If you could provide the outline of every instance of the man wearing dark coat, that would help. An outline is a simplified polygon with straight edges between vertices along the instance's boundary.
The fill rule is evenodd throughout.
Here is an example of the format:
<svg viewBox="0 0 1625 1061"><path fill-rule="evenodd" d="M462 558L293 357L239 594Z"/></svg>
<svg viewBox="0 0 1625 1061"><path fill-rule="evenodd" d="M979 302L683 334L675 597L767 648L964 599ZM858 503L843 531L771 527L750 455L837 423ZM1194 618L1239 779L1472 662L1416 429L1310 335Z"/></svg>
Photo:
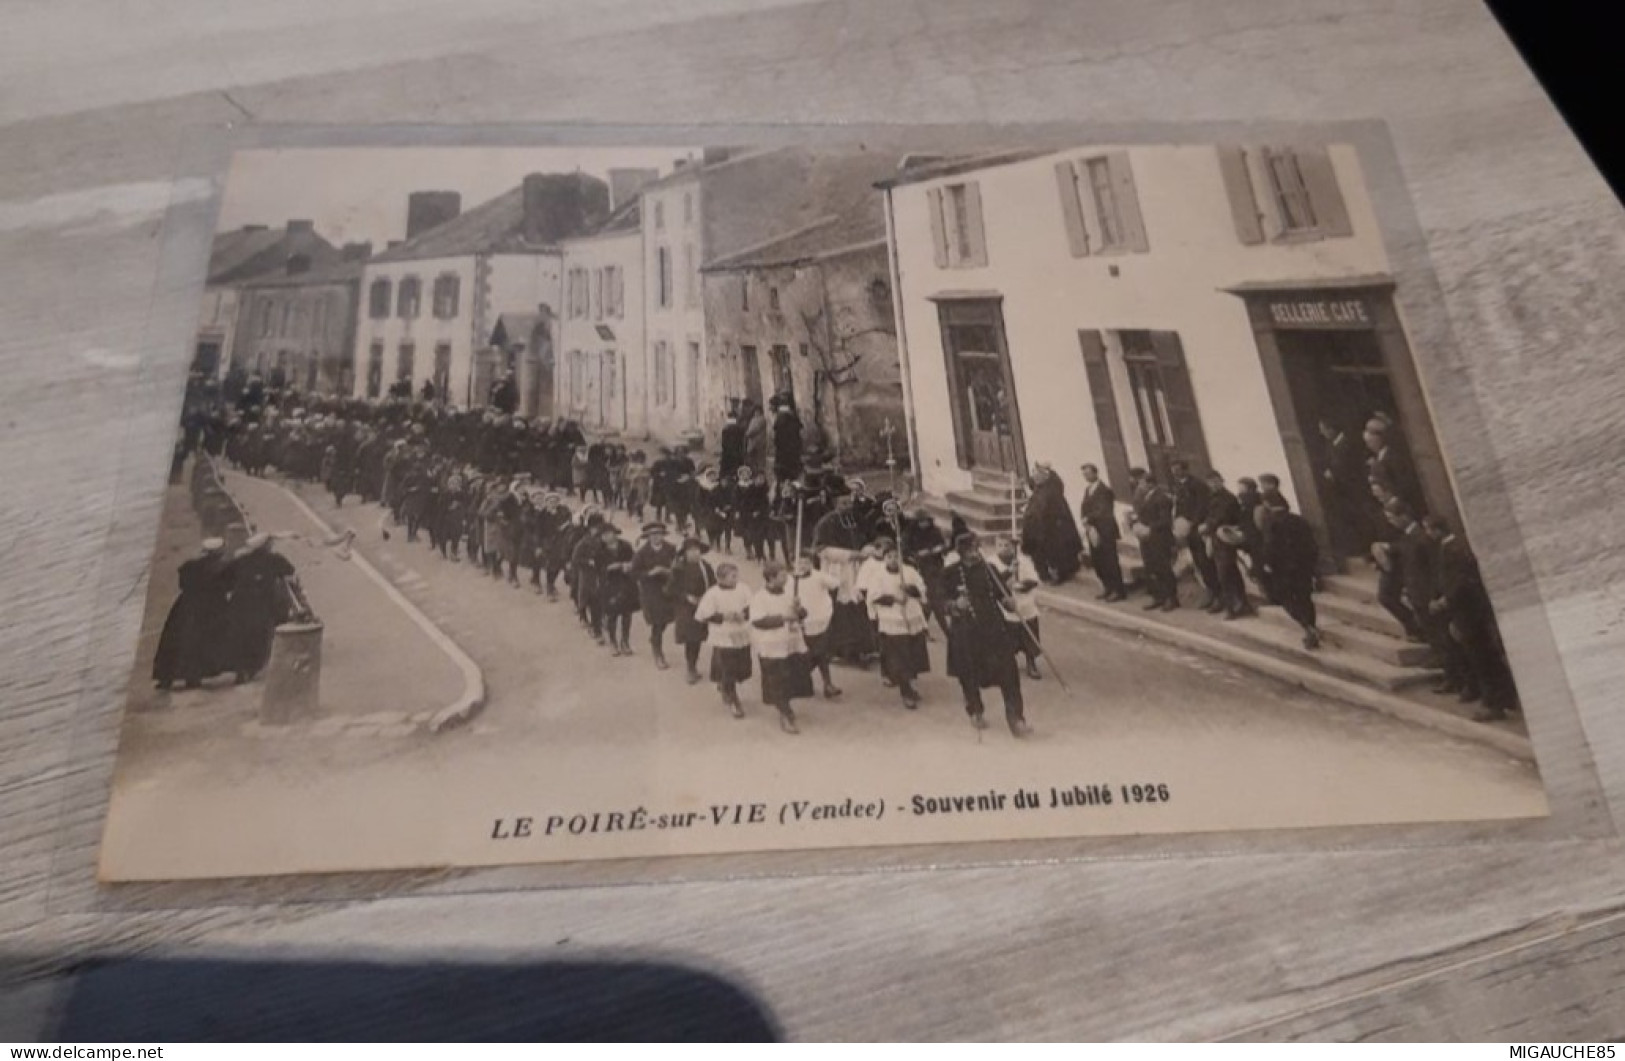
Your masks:
<svg viewBox="0 0 1625 1061"><path fill-rule="evenodd" d="M1172 483L1170 490L1174 500L1174 515L1175 551L1182 545L1187 548L1194 568L1205 592L1199 607L1209 610L1220 593L1217 573L1205 539L1197 531L1207 520L1210 498L1207 484L1193 474L1188 461L1181 459L1170 462L1169 466Z"/></svg>
<svg viewBox="0 0 1625 1061"><path fill-rule="evenodd" d="M1002 605L1009 591L979 552L975 535L967 533L956 538L956 557L944 568L943 581L945 597L949 601L948 674L959 681L972 725L978 729L986 728L981 689L997 687L1001 692L1008 726L1014 736L1023 737L1032 732L1025 718L1017 656L1020 647Z"/></svg>
<svg viewBox="0 0 1625 1061"><path fill-rule="evenodd" d="M1031 559L1041 579L1050 584L1068 582L1081 566L1083 544L1064 492L1064 483L1047 464L1037 464L1021 527L1021 548Z"/></svg>
<svg viewBox="0 0 1625 1061"><path fill-rule="evenodd" d="M874 630L868 618L866 607L857 589L857 576L862 558L861 552L871 539L870 529L859 523L854 514L852 494L843 491L834 498L835 509L819 519L813 530L812 547L818 552L823 570L834 578L838 585L827 641L829 656L862 666L879 652Z"/></svg>
<svg viewBox="0 0 1625 1061"><path fill-rule="evenodd" d="M708 547L697 538L689 537L683 541L680 556L673 566L665 589L672 608L675 640L684 646L687 684L693 685L703 680L698 664L701 649L707 638L707 624L696 619L695 614L699 601L709 589L717 584L715 569L703 558Z"/></svg>
<svg viewBox="0 0 1625 1061"><path fill-rule="evenodd" d="M1136 468L1130 470L1130 478L1135 488L1133 515L1136 536L1140 541L1146 584L1152 600L1145 606L1146 610L1176 610L1179 606L1174 568L1177 545L1173 529L1174 511L1174 498L1153 480L1145 469Z"/></svg>
<svg viewBox="0 0 1625 1061"><path fill-rule="evenodd" d="M578 617L599 645L605 642L599 585L599 555L604 547L600 535L604 525L604 517L596 511L584 514L584 530L578 538L571 554L571 584Z"/></svg>
<svg viewBox="0 0 1625 1061"><path fill-rule="evenodd" d="M1208 548L1217 588L1214 600L1205 610L1215 614L1223 612L1228 621L1253 615L1256 611L1248 600L1239 560L1239 551L1245 540L1242 524L1244 518L1238 498L1225 487L1223 476L1217 470L1209 470L1207 477L1208 496L1207 517L1193 537L1201 537Z"/></svg>
<svg viewBox="0 0 1625 1061"><path fill-rule="evenodd" d="M512 371L507 371L492 385L489 404L507 417L512 417L518 405L518 390Z"/></svg>
<svg viewBox="0 0 1625 1061"><path fill-rule="evenodd" d="M781 399L772 427L773 469L775 479L782 481L794 480L801 476L803 469L803 426L792 402L787 399Z"/></svg>
<svg viewBox="0 0 1625 1061"><path fill-rule="evenodd" d="M1363 556L1373 540L1370 499L1365 447L1327 418L1320 418L1318 428L1323 444L1320 468L1328 527L1333 546L1340 557Z"/></svg>
<svg viewBox="0 0 1625 1061"><path fill-rule="evenodd" d="M242 553L231 563L228 575L232 591L225 624L229 647L225 669L234 670L239 684L251 680L260 673L269 659L276 627L287 620L294 611L292 594L286 582L295 578L295 570L289 559L273 551L269 534L259 533L249 539Z"/></svg>
<svg viewBox="0 0 1625 1061"><path fill-rule="evenodd" d="M1482 701L1482 706L1474 716L1474 721L1487 722L1506 718L1509 711L1517 708L1516 692L1489 598L1470 547L1442 518L1429 516L1423 525L1438 547L1437 595L1429 610L1444 617L1455 640L1459 643L1465 666L1465 683L1459 697L1462 702Z"/></svg>
<svg viewBox="0 0 1625 1061"><path fill-rule="evenodd" d="M225 629L231 573L223 555L225 543L220 537L203 540L201 555L181 563L179 570L179 593L166 618L154 660L152 675L158 689L167 691L176 680L182 681L186 688L196 688L202 680L233 668L228 645L221 636Z"/></svg>
<svg viewBox="0 0 1625 1061"><path fill-rule="evenodd" d="M1389 494L1402 500L1414 513L1423 511L1425 502L1419 478L1409 455L1392 438L1392 430L1383 420L1373 419L1366 424L1363 439L1369 455L1367 460L1368 480L1381 484Z"/></svg>
<svg viewBox="0 0 1625 1061"><path fill-rule="evenodd" d="M1313 595L1318 563L1318 551L1313 530L1307 521L1284 506L1266 503L1261 512L1263 523L1259 561L1265 569L1273 597L1304 632L1303 644L1306 649L1317 649L1322 641Z"/></svg>
<svg viewBox="0 0 1625 1061"><path fill-rule="evenodd" d="M909 520L902 524L900 547L904 561L916 569L926 587L926 609L946 634L949 626L942 587L942 576L947 555L950 550L948 539L928 510L921 508L914 511Z"/></svg>
<svg viewBox="0 0 1625 1061"><path fill-rule="evenodd" d="M1097 599L1110 602L1127 599L1118 549L1120 534L1113 489L1099 477L1098 466L1086 463L1080 469L1085 481L1083 496L1080 505L1080 515L1087 539L1091 565L1103 588Z"/></svg>
<svg viewBox="0 0 1625 1061"><path fill-rule="evenodd" d="M664 671L669 666L664 655L664 633L676 615L667 591L667 583L679 558L677 549L668 541L665 524L650 522L642 527L642 540L632 559L630 572L636 583L640 610L650 630L651 650L656 668Z"/></svg>
<svg viewBox="0 0 1625 1061"><path fill-rule="evenodd" d="M748 402L741 415L745 422L744 433L744 463L751 468L756 475L764 476L767 471L766 453L767 449L767 424L761 408L754 403Z"/></svg>
<svg viewBox="0 0 1625 1061"><path fill-rule="evenodd" d="M1443 677L1432 690L1439 694L1459 693L1468 688L1467 664L1460 645L1451 635L1449 617L1429 607L1438 596L1438 544L1424 529L1412 509L1401 498L1393 497L1385 503L1384 510L1391 526L1400 533L1393 549L1400 576L1404 603L1415 617L1427 642L1433 649L1443 669Z"/></svg>
<svg viewBox="0 0 1625 1061"><path fill-rule="evenodd" d="M548 602L557 601L557 579L568 563L574 548L576 538L571 514L560 493L548 493L542 499L540 517L542 548L545 576L545 591Z"/></svg>

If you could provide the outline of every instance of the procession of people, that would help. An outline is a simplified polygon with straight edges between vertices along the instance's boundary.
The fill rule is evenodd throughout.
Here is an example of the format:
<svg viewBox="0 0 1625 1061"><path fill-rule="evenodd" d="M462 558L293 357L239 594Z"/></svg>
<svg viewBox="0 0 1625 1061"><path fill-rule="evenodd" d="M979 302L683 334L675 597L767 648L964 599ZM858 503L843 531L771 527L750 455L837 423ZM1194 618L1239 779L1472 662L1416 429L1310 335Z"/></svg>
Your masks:
<svg viewBox="0 0 1625 1061"><path fill-rule="evenodd" d="M438 556L554 602L567 593L586 636L617 658L636 656L631 633L640 616L653 668L668 670L666 635L681 647L687 682L711 681L731 716L747 715L741 687L753 681L787 733L799 732L796 700L841 697L830 664L869 669L913 711L923 701L917 678L932 671L932 624L946 639L945 672L958 681L971 724L984 728L983 690L998 688L1011 733L1029 734L1021 682L1043 679L1038 590L1092 570L1107 604L1127 599L1130 590L1116 554L1124 530L1139 541L1146 609L1180 608L1176 564L1186 556L1202 589L1201 608L1231 621L1253 616L1255 597L1280 606L1301 628L1306 649L1323 644L1314 602L1321 566L1314 531L1285 499L1273 474L1240 479L1234 492L1218 472L1173 459L1162 482L1144 467L1131 469L1127 516L1095 465L1085 465L1077 520L1054 469L1036 464L1019 530L986 542L957 519L946 533L932 515L837 471L803 448L800 422L788 394L731 411L714 464L679 446L640 447L589 437L575 421L517 417L502 408L457 409L400 395L380 400L298 395L249 386L233 402L201 402L187 412L194 444L257 476L270 469L326 489L340 509L353 496L385 508L379 532L425 542ZM1479 719L1503 718L1517 704L1491 612L1470 550L1443 520L1420 510L1420 492L1381 418L1366 424L1364 495L1346 444L1330 445L1326 474L1340 492L1338 548L1365 551L1380 568L1380 599L1412 638L1430 644L1444 672L1436 691L1480 704ZM184 570L176 639L222 607L215 584L226 565L206 555ZM239 648L236 664L203 664L252 676L264 660ZM192 681L199 665L168 662L157 679ZM749 586L735 557L760 563L761 585Z"/></svg>

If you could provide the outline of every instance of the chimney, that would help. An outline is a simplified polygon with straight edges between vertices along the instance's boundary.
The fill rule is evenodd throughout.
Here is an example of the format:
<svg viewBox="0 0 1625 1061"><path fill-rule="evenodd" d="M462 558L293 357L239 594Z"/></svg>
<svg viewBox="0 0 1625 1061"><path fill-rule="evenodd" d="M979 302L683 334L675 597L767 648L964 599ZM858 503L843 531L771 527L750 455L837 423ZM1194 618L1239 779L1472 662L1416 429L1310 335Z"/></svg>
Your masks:
<svg viewBox="0 0 1625 1061"><path fill-rule="evenodd" d="M340 252L341 260L346 262L363 261L371 257L372 247L371 241L366 242L348 242L343 245Z"/></svg>
<svg viewBox="0 0 1625 1061"><path fill-rule="evenodd" d="M406 239L410 240L419 234L453 219L460 215L461 199L460 194L454 191L418 191L408 194Z"/></svg>
<svg viewBox="0 0 1625 1061"><path fill-rule="evenodd" d="M241 231L246 232L259 232L267 230L268 226L263 224L246 224L241 227Z"/></svg>
<svg viewBox="0 0 1625 1061"><path fill-rule="evenodd" d="M521 187L522 218L521 233L525 242L536 245L553 243L560 239L583 232L602 221L609 211L609 190L604 181L581 173L561 174L532 173L524 178Z"/></svg>
<svg viewBox="0 0 1625 1061"><path fill-rule="evenodd" d="M314 231L314 225L312 220L306 219L289 219L286 223L286 231L288 235L311 233Z"/></svg>
<svg viewBox="0 0 1625 1061"><path fill-rule="evenodd" d="M610 209L612 213L619 209L627 202L636 196L640 189L658 178L658 171L651 168L611 168L608 172L610 192Z"/></svg>

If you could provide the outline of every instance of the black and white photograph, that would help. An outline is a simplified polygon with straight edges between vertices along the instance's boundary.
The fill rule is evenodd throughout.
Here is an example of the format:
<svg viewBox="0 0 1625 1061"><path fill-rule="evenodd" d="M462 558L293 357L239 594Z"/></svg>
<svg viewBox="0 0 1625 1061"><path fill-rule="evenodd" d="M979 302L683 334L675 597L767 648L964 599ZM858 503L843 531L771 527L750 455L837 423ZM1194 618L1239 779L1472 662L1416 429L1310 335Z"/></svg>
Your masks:
<svg viewBox="0 0 1625 1061"><path fill-rule="evenodd" d="M1451 361L1408 329L1400 301L1434 281L1396 263L1361 146L1306 133L1296 139L1043 141L1022 149L934 137L932 150L853 143L503 147L277 147L238 151L224 181L124 714L99 869L103 881L147 881L917 845L1543 819L1549 812L1515 671L1475 551L1427 367Z"/></svg>

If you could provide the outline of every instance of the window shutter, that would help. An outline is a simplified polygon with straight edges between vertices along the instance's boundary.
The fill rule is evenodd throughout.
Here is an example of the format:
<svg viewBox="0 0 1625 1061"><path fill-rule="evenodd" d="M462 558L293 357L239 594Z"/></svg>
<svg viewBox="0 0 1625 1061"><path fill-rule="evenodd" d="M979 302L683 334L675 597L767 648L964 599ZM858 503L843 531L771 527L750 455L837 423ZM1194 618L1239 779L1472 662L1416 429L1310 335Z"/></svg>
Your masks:
<svg viewBox="0 0 1625 1061"><path fill-rule="evenodd" d="M928 192L927 202L930 221L935 265L939 268L945 268L949 265L947 236L944 221L944 197L942 189L933 189Z"/></svg>
<svg viewBox="0 0 1625 1061"><path fill-rule="evenodd" d="M1259 207L1255 196L1244 150L1239 147L1224 146L1218 149L1220 168L1230 203L1237 236L1243 244L1252 245L1262 243L1264 238Z"/></svg>
<svg viewBox="0 0 1625 1061"><path fill-rule="evenodd" d="M1108 483L1119 497L1128 498L1130 489L1128 475L1129 463L1111 380L1103 338L1097 330L1079 330L1078 335L1094 409L1095 420L1101 443L1102 465Z"/></svg>
<svg viewBox="0 0 1625 1061"><path fill-rule="evenodd" d="M1162 382L1168 417L1173 434L1173 442L1179 454L1190 462L1195 472L1200 476L1212 467L1192 385L1178 334L1170 331L1152 331L1150 336Z"/></svg>
<svg viewBox="0 0 1625 1061"><path fill-rule="evenodd" d="M984 223L978 182L972 181L966 183L966 214L971 255L966 263L973 266L986 266L988 262Z"/></svg>
<svg viewBox="0 0 1625 1061"><path fill-rule="evenodd" d="M1334 166L1326 148L1300 150L1297 154L1299 166L1321 234L1326 237L1346 237L1354 234L1345 201L1340 190Z"/></svg>
<svg viewBox="0 0 1625 1061"><path fill-rule="evenodd" d="M1133 252L1148 252L1149 245L1131 169L1129 155L1125 150L1108 154L1108 169L1116 194L1117 204L1124 233L1125 246Z"/></svg>
<svg viewBox="0 0 1625 1061"><path fill-rule="evenodd" d="M1071 255L1075 258L1089 255L1089 243L1081 212L1077 173L1072 162L1062 161L1055 164L1055 170L1061 206Z"/></svg>

